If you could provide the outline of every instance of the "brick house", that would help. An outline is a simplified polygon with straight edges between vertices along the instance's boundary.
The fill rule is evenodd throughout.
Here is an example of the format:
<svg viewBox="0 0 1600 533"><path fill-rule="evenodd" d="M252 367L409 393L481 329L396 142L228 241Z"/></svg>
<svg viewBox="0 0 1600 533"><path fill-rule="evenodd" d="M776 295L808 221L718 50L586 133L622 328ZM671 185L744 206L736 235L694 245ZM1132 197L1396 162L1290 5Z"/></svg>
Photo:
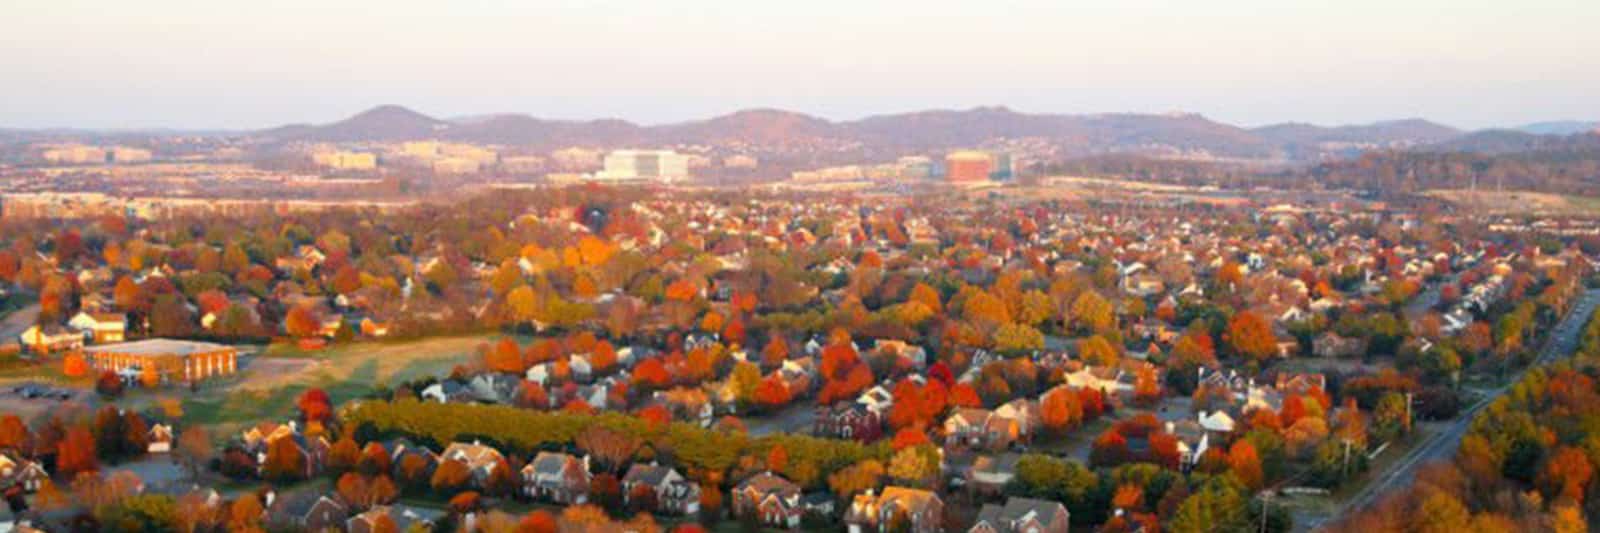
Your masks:
<svg viewBox="0 0 1600 533"><path fill-rule="evenodd" d="M749 477L737 486L732 493L732 509L735 517L754 516L761 524L773 527L788 528L797 528L805 511L801 503L801 492L799 486L783 478L768 472Z"/></svg>
<svg viewBox="0 0 1600 533"><path fill-rule="evenodd" d="M846 439L852 439L864 442L870 442L882 437L883 431L883 419L880 413L862 404L853 402L842 402L831 407L819 407L814 424L813 433L818 436Z"/></svg>
<svg viewBox="0 0 1600 533"><path fill-rule="evenodd" d="M1027 498L1012 497L1008 499L1004 505L986 504L980 510L977 520L967 533L1066 533L1069 529L1070 513L1061 503Z"/></svg>

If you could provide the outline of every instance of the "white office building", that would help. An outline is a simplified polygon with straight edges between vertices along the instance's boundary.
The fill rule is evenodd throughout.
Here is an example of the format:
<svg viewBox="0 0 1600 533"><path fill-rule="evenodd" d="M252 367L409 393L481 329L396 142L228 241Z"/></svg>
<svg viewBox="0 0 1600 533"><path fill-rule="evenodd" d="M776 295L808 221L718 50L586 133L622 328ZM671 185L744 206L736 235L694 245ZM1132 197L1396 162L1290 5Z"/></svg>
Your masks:
<svg viewBox="0 0 1600 533"><path fill-rule="evenodd" d="M602 170L594 175L594 179L615 181L628 180L645 180L674 181L689 178L689 157L670 150L616 150L605 156Z"/></svg>

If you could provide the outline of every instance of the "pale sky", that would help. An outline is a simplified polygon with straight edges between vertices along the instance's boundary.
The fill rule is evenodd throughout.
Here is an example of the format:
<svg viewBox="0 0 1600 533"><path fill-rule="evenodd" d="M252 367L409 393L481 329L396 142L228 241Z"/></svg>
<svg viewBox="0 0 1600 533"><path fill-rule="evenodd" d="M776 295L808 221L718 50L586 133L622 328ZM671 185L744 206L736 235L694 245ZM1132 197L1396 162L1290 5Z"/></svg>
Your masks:
<svg viewBox="0 0 1600 533"><path fill-rule="evenodd" d="M329 122L382 103L400 104L437 117L517 111L547 118L621 118L649 124L707 117L749 107L774 107L839 119L924 109L1004 105L1021 111L1063 113L1190 111L1246 127L1292 120L1332 125L1419 116L1468 129L1558 119L1600 120L1600 0L1277 0L799 1L643 0L637 1L319 0L11 0L0 3L0 127L183 128L257 128L295 122Z"/></svg>

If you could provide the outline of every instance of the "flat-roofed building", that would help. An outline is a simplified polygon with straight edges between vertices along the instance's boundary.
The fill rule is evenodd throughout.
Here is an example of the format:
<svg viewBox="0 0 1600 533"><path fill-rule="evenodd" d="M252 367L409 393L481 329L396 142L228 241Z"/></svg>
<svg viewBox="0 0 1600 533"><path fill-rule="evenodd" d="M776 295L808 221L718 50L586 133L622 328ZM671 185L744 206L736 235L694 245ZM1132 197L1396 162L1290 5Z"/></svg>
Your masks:
<svg viewBox="0 0 1600 533"><path fill-rule="evenodd" d="M48 162L54 164L100 164L105 163L108 155L106 150L98 147L74 144L49 148L42 153L42 157Z"/></svg>
<svg viewBox="0 0 1600 533"><path fill-rule="evenodd" d="M997 180L1010 180L1017 177L1015 156L1011 152L1001 151L989 151L992 163L990 178Z"/></svg>
<svg viewBox="0 0 1600 533"><path fill-rule="evenodd" d="M162 381L170 383L176 381L191 382L212 377L233 374L237 369L237 351L234 347L215 343L169 339L146 339L137 341L96 346L86 348L85 353L89 355L93 368L98 371L111 371L123 376L135 378L148 366L154 366Z"/></svg>
<svg viewBox="0 0 1600 533"><path fill-rule="evenodd" d="M953 152L946 156L946 177L948 181L959 182L984 181L989 180L994 169L994 160L990 153L969 150Z"/></svg>
<svg viewBox="0 0 1600 533"><path fill-rule="evenodd" d="M118 146L111 149L111 160L116 163L137 163L148 162L152 160L153 154L151 150L131 147Z"/></svg>
<svg viewBox="0 0 1600 533"><path fill-rule="evenodd" d="M604 160L604 170L594 175L595 180L646 180L673 181L689 177L689 168L688 157L670 150L616 150L607 155Z"/></svg>

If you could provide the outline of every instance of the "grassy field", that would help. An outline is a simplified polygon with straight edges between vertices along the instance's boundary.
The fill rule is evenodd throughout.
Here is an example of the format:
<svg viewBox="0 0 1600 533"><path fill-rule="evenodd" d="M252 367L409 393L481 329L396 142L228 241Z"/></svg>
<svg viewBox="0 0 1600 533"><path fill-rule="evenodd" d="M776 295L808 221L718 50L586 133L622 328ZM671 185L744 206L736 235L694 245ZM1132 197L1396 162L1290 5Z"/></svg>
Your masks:
<svg viewBox="0 0 1600 533"><path fill-rule="evenodd" d="M1488 213L1534 215L1600 215L1600 198L1521 191L1510 191L1447 189L1426 191L1426 195L1448 201L1462 207Z"/></svg>
<svg viewBox="0 0 1600 533"><path fill-rule="evenodd" d="M270 345L260 355L254 356L239 377L209 384L200 391L185 398L183 405L186 422L217 426L226 432L264 420L281 420L293 415L295 399L305 390L315 387L327 392L335 405L368 393L377 385L388 385L422 377L447 375L454 365L467 362L472 358L478 345L495 338L487 336L437 338L395 343L360 343L334 346L320 351L306 352L288 345Z"/></svg>
<svg viewBox="0 0 1600 533"><path fill-rule="evenodd" d="M62 385L78 385L87 386L92 385L92 380L88 378L72 378L65 375L62 371L61 356L53 355L38 361L19 360L0 368L0 386L17 383L28 382L45 382Z"/></svg>

